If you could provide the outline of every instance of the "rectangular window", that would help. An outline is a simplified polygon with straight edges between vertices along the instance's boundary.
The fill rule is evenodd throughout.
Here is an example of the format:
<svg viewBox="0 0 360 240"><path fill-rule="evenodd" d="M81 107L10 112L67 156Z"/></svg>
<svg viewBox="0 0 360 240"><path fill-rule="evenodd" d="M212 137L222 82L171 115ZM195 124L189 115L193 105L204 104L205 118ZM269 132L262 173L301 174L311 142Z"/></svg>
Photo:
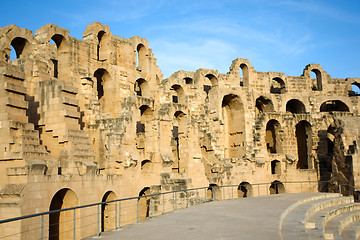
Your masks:
<svg viewBox="0 0 360 240"><path fill-rule="evenodd" d="M137 135L139 133L145 133L145 124L142 124L139 120L136 125L136 131Z"/></svg>

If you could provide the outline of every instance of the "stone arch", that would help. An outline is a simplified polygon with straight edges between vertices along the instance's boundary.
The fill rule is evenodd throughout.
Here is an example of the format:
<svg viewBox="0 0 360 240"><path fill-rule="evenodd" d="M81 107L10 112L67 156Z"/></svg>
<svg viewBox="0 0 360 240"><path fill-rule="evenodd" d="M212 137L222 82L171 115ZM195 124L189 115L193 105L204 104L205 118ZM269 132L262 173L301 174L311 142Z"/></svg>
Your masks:
<svg viewBox="0 0 360 240"><path fill-rule="evenodd" d="M322 91L322 74L320 70L318 69L312 69L311 72L311 87L313 91Z"/></svg>
<svg viewBox="0 0 360 240"><path fill-rule="evenodd" d="M66 52L68 48L68 44L64 36L56 33L51 38L49 42L50 42L50 47L52 48L53 46L56 50L55 51L56 53L54 57L50 59L52 64L52 66L49 66L51 71L53 72L53 76L54 78L58 78L59 74L59 69L62 69L63 66L61 66L63 61L63 59L62 55Z"/></svg>
<svg viewBox="0 0 360 240"><path fill-rule="evenodd" d="M98 69L94 72L94 76L96 79L97 84L96 85L97 96L99 101L103 101L103 97L105 96L106 91L105 86L105 82L109 81L110 77L110 75L105 69L101 68L99 69Z"/></svg>
<svg viewBox="0 0 360 240"><path fill-rule="evenodd" d="M292 99L288 101L286 105L286 112L289 112L295 114L302 114L306 113L305 105L299 100L295 99Z"/></svg>
<svg viewBox="0 0 360 240"><path fill-rule="evenodd" d="M205 91L207 98L209 94L209 93L212 88L213 84L210 78L206 77L212 74L208 74L204 79L203 88L204 93Z"/></svg>
<svg viewBox="0 0 360 240"><path fill-rule="evenodd" d="M241 158L245 153L245 118L244 107L242 102L239 96L232 94L224 96L222 103L222 111L224 122L225 145L226 149L226 156L230 158Z"/></svg>
<svg viewBox="0 0 360 240"><path fill-rule="evenodd" d="M271 82L270 93L277 94L284 94L286 91L286 89L284 81L280 78L278 77L274 77L276 78L273 78Z"/></svg>
<svg viewBox="0 0 360 240"><path fill-rule="evenodd" d="M350 91L349 92L349 96L360 96L360 84L357 82L353 82L351 85L352 90Z"/></svg>
<svg viewBox="0 0 360 240"><path fill-rule="evenodd" d="M206 198L209 200L216 201L222 200L222 192L220 187L216 184L209 184L209 188L208 186L207 191L206 195L207 194Z"/></svg>
<svg viewBox="0 0 360 240"><path fill-rule="evenodd" d="M135 91L137 96L139 96L150 97L151 93L149 83L145 79L141 78L137 79L134 85L134 91Z"/></svg>
<svg viewBox="0 0 360 240"><path fill-rule="evenodd" d="M205 77L210 80L212 88L213 87L218 86L218 81L217 77L212 74L207 74Z"/></svg>
<svg viewBox="0 0 360 240"><path fill-rule="evenodd" d="M150 187L145 187L140 191L138 201L138 219L139 221L144 220L150 216L150 197L146 197L146 196L151 194L151 192Z"/></svg>
<svg viewBox="0 0 360 240"><path fill-rule="evenodd" d="M11 42L10 44L13 48L15 51L16 56L17 60L19 57L20 59L23 54L29 54L30 44L28 40L24 38L20 37L15 37Z"/></svg>
<svg viewBox="0 0 360 240"><path fill-rule="evenodd" d="M145 70L146 59L147 55L146 51L147 51L146 47L141 43L140 42L137 46L136 50L137 54L137 70L141 71Z"/></svg>
<svg viewBox="0 0 360 240"><path fill-rule="evenodd" d="M281 162L278 160L275 160L271 161L271 174L281 174Z"/></svg>
<svg viewBox="0 0 360 240"><path fill-rule="evenodd" d="M170 90L172 94L172 102L175 103L185 104L185 93L183 89L180 85L176 84L175 84L171 86Z"/></svg>
<svg viewBox="0 0 360 240"><path fill-rule="evenodd" d="M49 239L54 240L71 239L73 236L73 231L70 230L73 229L73 211L65 211L49 214ZM53 197L50 204L49 211L51 211L68 208L75 207L79 205L78 197L71 189L67 188L63 188L56 193ZM77 220L75 225L79 226Z"/></svg>
<svg viewBox="0 0 360 240"><path fill-rule="evenodd" d="M274 154L277 153L281 153L282 151L282 146L281 139L280 135L281 127L280 123L276 120L273 119L267 122L266 129L265 139L267 151Z"/></svg>
<svg viewBox="0 0 360 240"><path fill-rule="evenodd" d="M106 60L103 55L105 49L103 48L105 47L104 43L104 39L106 36L106 32L104 30L100 30L97 34L97 61L104 61Z"/></svg>
<svg viewBox="0 0 360 240"><path fill-rule="evenodd" d="M105 203L101 204L101 230L102 232L107 231L114 229L115 229L115 208L116 202L113 202L109 203ZM116 195L113 191L109 191L105 193L101 201L101 202L105 202L112 201L117 199Z"/></svg>
<svg viewBox="0 0 360 240"><path fill-rule="evenodd" d="M252 192L252 185L250 183L246 182L241 182L238 187L237 189L238 197L238 198L242 198L251 197L253 193Z"/></svg>
<svg viewBox="0 0 360 240"><path fill-rule="evenodd" d="M324 102L320 107L320 112L332 112L336 111L345 112L349 112L349 107L343 102L339 100L331 100Z"/></svg>
<svg viewBox="0 0 360 240"><path fill-rule="evenodd" d="M183 78L183 79L185 83L185 84L190 85L194 84L194 80L193 79L189 77L187 77Z"/></svg>
<svg viewBox="0 0 360 240"><path fill-rule="evenodd" d="M296 126L296 130L295 134L297 142L298 158L297 165L297 169L307 169L312 168L311 156L312 144L312 131L311 124L305 120L301 120Z"/></svg>
<svg viewBox="0 0 360 240"><path fill-rule="evenodd" d="M180 111L176 111L174 114L173 127L172 132L171 145L172 151L174 155L173 158L174 160L172 166L172 171L177 173L181 173L186 171L187 165L184 161L186 158L185 153L185 149L186 149L188 145L188 141L186 131L186 115L184 112Z"/></svg>
<svg viewBox="0 0 360 240"><path fill-rule="evenodd" d="M263 96L258 97L255 102L256 104L256 112L257 114L261 113L270 112L274 112L274 108L273 104L271 100Z"/></svg>
<svg viewBox="0 0 360 240"><path fill-rule="evenodd" d="M285 193L285 187L283 183L279 181L276 180L272 182L269 188L271 196L273 194L275 194Z"/></svg>
<svg viewBox="0 0 360 240"><path fill-rule="evenodd" d="M146 159L142 161L141 164L141 171L142 173L146 173L147 174L152 172L152 162L150 160Z"/></svg>
<svg viewBox="0 0 360 240"><path fill-rule="evenodd" d="M249 69L247 64L243 63L241 63L239 67L240 81L240 86L248 86L249 84Z"/></svg>
<svg viewBox="0 0 360 240"><path fill-rule="evenodd" d="M51 39L54 43L58 52L63 52L67 47L67 43L66 38L62 35L57 33L55 34L51 37Z"/></svg>

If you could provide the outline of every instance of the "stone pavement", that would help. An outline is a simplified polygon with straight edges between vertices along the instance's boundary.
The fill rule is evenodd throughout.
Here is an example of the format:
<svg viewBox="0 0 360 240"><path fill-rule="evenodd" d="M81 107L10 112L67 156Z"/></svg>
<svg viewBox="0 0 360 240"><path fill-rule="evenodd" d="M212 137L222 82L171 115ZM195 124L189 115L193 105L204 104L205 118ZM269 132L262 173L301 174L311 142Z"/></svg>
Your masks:
<svg viewBox="0 0 360 240"><path fill-rule="evenodd" d="M201 240L206 239L214 239L221 240L236 239L257 240L262 239L266 240L275 239L280 239L279 226L281 213L285 210L292 204L302 199L315 195L314 193L296 193L292 194L283 194L239 199L227 200L207 203L183 209L134 224L125 226L119 230L102 233L100 238L105 240L124 239L130 240L135 239L147 239L151 240L160 239L170 239L174 240L187 239ZM95 239L90 237L89 239Z"/></svg>

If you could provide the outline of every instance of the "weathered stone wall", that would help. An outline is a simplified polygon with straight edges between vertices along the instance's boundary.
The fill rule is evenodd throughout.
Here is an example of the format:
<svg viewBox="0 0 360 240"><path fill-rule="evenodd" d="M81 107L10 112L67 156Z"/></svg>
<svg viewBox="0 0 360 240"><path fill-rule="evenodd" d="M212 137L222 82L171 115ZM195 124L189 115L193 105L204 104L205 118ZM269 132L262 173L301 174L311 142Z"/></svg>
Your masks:
<svg viewBox="0 0 360 240"><path fill-rule="evenodd" d="M277 72L257 72L247 59L235 58L230 67L230 71L224 74L214 70L200 69L195 72L179 71L164 80L147 40L137 37L126 39L112 35L108 26L96 22L87 26L82 40L71 37L68 30L51 24L45 25L33 34L28 30L12 25L0 29L0 120L2 137L0 143L0 219L55 209L57 198L69 199L65 206L82 205L107 200L189 188L233 184L240 185L239 196L244 196L243 187L247 188L247 196L254 195L269 189L250 189L251 184L261 183L301 181L319 181L318 190L338 190L338 184L349 184L359 187L360 168L358 159L359 123L359 97L352 92L351 84L358 84L360 79L334 79L317 64L310 64L305 67L301 76L290 76ZM314 191L314 186L305 185L299 189L299 185L285 184L285 192ZM80 237L96 233L96 226L90 225L81 229ZM128 207L127 222L134 222L134 213ZM95 215L97 209L83 210L80 215ZM21 230L31 227L32 222L22 223ZM15 52L17 57L11 60L11 51ZM336 181L330 184L324 184L320 181ZM313 80L310 72L316 76Z"/></svg>

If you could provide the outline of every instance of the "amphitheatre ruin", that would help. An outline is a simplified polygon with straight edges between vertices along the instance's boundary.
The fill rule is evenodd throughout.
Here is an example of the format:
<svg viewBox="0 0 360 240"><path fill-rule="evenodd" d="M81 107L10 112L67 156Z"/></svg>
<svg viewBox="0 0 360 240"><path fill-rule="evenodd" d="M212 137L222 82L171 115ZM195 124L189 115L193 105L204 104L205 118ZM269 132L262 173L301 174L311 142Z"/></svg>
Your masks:
<svg viewBox="0 0 360 240"><path fill-rule="evenodd" d="M239 58L230 63L229 72L223 73L210 69L199 69L194 72L181 70L164 79L147 40L137 36L127 39L112 35L109 27L96 21L85 28L82 40L71 37L68 30L49 23L35 32L12 25L0 28L0 74L1 110L0 129L0 220L55 210L132 197L139 197L133 201L104 205L56 213L9 223L0 224L0 235L16 234L11 239L70 239L74 233L65 231L75 225L79 228L74 238L78 239L97 234L100 223L92 222L86 217L101 215L101 232L120 226L120 215L114 216L121 210L121 225L130 224L154 215L159 215L174 206L174 195L178 206L193 205L200 201L247 197L281 193L324 192L347 194L360 187L360 170L358 149L360 124L359 117L359 94L353 91L352 86L360 86L360 78L333 79L319 64L305 65L301 76L288 76L280 72L257 72L248 59ZM41 230L27 235L30 230L41 225ZM185 194L180 191L200 188ZM150 199L144 196L159 194ZM173 191L169 196L160 194Z"/></svg>

